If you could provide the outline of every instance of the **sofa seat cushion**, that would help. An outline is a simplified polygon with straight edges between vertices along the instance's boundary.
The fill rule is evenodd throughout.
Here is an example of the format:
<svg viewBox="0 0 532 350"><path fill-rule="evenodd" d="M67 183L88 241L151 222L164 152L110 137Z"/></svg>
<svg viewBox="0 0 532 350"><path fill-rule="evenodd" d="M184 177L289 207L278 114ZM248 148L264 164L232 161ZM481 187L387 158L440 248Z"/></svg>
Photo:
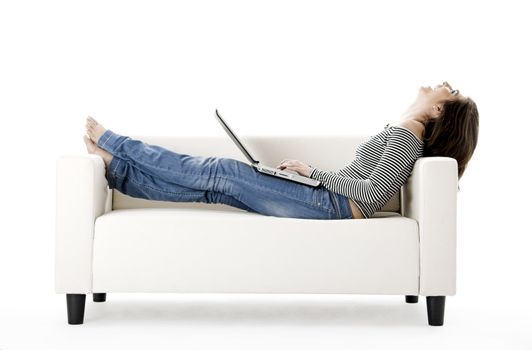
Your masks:
<svg viewBox="0 0 532 350"><path fill-rule="evenodd" d="M419 286L419 246L417 222L396 213L382 212L369 219L315 220L275 217L242 211L160 208L136 208L110 211L96 219L93 246L93 292L171 292L242 293L338 293L373 294L417 294Z"/></svg>

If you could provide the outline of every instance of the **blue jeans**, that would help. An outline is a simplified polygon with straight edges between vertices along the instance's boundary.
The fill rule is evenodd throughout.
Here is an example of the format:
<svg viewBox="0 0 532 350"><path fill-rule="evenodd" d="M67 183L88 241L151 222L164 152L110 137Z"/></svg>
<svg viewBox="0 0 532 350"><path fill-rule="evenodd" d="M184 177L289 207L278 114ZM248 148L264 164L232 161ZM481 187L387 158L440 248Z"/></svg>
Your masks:
<svg viewBox="0 0 532 350"><path fill-rule="evenodd" d="M260 173L248 164L235 159L219 157L202 157L176 153L162 147L117 134L107 129L98 141L98 146L112 154L113 158L107 169L106 174L109 186L131 197L162 201L187 202L221 203L247 211L270 216L310 219L352 219L352 214L347 197L328 190L323 185L316 188Z"/></svg>

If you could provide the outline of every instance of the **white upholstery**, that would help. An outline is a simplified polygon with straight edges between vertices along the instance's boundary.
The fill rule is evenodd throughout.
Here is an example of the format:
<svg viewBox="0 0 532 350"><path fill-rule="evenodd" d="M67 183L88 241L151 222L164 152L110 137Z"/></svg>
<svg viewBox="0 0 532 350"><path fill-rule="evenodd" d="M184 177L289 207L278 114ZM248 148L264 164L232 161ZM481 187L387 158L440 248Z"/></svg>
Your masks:
<svg viewBox="0 0 532 350"><path fill-rule="evenodd" d="M109 207L109 194L105 172L105 166L103 160L100 156L87 154L80 156L63 156L57 161L56 194L56 222L55 257L55 285L58 292L86 293L91 290L92 280L92 274L94 227L95 219L101 216Z"/></svg>
<svg viewBox="0 0 532 350"><path fill-rule="evenodd" d="M417 294L418 286L419 261L417 227L415 220L396 215L380 219L380 225L367 225L361 220L307 220L272 217L242 211L238 212L211 211L207 213L200 209L150 209L115 210L98 218L95 227L93 271L93 292L234 292L259 293L322 293Z"/></svg>
<svg viewBox="0 0 532 350"><path fill-rule="evenodd" d="M57 164L57 202L55 268L55 293L163 292L290 293L327 293L433 295L454 295L456 276L456 212L457 164L454 159L445 157L419 158L407 184L382 210L369 219L311 220L266 216L219 204L160 202L129 197L107 187L103 160L97 155L68 155L59 158ZM283 159L298 159L323 169L337 170L352 160L356 145L368 137L299 137L242 137L244 143L266 164L275 165ZM135 138L179 152L194 155L230 157L245 161L239 150L225 137L167 138L130 135Z"/></svg>
<svg viewBox="0 0 532 350"><path fill-rule="evenodd" d="M402 187L403 195L403 215L417 221L419 228L420 275L420 295L455 295L456 281L456 218L458 178L457 162L454 158L442 157L424 157L417 160L412 173L406 185Z"/></svg>

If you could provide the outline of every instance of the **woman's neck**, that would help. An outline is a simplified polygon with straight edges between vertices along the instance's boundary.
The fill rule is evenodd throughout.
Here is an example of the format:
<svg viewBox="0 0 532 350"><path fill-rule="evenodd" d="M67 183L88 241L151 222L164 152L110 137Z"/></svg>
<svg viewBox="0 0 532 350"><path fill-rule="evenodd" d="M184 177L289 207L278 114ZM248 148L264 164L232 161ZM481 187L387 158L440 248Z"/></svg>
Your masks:
<svg viewBox="0 0 532 350"><path fill-rule="evenodd" d="M401 121L403 121L412 120L420 123L423 124L430 118L426 113L426 112L422 106L419 106L415 104L413 104L403 113L401 117Z"/></svg>

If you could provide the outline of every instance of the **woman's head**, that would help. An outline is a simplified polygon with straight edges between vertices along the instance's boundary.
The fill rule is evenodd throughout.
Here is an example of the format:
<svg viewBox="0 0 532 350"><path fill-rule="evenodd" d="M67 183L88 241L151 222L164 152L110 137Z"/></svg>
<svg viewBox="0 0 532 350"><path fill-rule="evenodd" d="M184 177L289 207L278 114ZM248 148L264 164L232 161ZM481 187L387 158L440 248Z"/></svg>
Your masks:
<svg viewBox="0 0 532 350"><path fill-rule="evenodd" d="M433 88L421 86L418 97L415 103L426 110L426 117L423 122L425 126L424 141L424 156L442 156L455 158L458 164L458 178L461 178L476 147L478 139L479 121L479 115L476 104L471 98L461 95L457 90L453 90L447 81Z"/></svg>

